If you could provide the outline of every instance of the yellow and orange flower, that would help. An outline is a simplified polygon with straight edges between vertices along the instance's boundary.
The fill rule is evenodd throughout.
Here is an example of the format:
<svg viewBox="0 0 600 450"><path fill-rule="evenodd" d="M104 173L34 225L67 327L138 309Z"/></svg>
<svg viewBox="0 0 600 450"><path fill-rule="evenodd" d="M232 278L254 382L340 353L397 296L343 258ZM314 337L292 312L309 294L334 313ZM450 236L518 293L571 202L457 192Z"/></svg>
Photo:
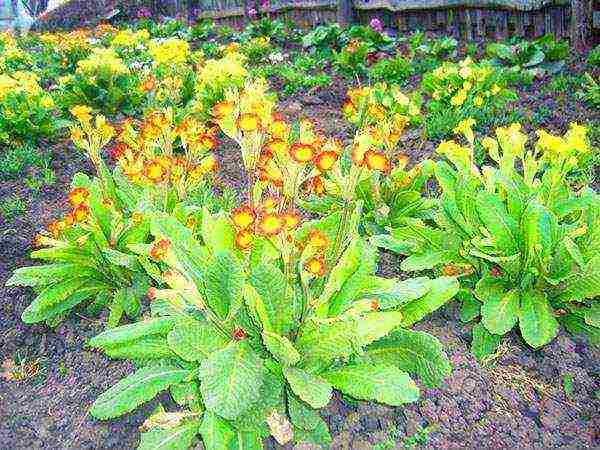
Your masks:
<svg viewBox="0 0 600 450"><path fill-rule="evenodd" d="M305 163L312 160L314 157L314 152L315 154L314 148L310 145L299 143L297 143L292 145L289 151L290 154L294 160L300 163Z"/></svg>
<svg viewBox="0 0 600 450"><path fill-rule="evenodd" d="M155 159L146 163L144 169L144 176L149 180L155 183L158 183L165 180L167 176L167 169L162 162L157 159Z"/></svg>
<svg viewBox="0 0 600 450"><path fill-rule="evenodd" d="M243 132L251 132L256 131L261 128L261 123L260 118L258 115L251 113L244 113L239 116L237 121L237 125L239 129Z"/></svg>
<svg viewBox="0 0 600 450"><path fill-rule="evenodd" d="M294 230L300 224L301 218L297 212L293 211L288 211L283 213L281 217L283 218L284 223L284 227L287 232Z"/></svg>
<svg viewBox="0 0 600 450"><path fill-rule="evenodd" d="M235 243L238 248L242 250L247 250L252 246L253 240L253 236L251 232L244 229L237 232L235 240Z"/></svg>
<svg viewBox="0 0 600 450"><path fill-rule="evenodd" d="M254 224L256 219L256 215L252 208L248 206L241 206L233 211L232 218L233 224L241 230L245 230Z"/></svg>
<svg viewBox="0 0 600 450"><path fill-rule="evenodd" d="M74 207L85 203L88 201L90 194L87 188L79 187L72 190L68 195L68 199L70 204Z"/></svg>
<svg viewBox="0 0 600 450"><path fill-rule="evenodd" d="M287 135L289 131L289 127L287 123L281 119L275 118L269 127L269 131L272 137L275 139L283 140Z"/></svg>
<svg viewBox="0 0 600 450"><path fill-rule="evenodd" d="M327 237L319 230L314 229L309 232L308 238L308 244L316 249L324 249L329 245L329 241Z"/></svg>
<svg viewBox="0 0 600 450"><path fill-rule="evenodd" d="M324 151L315 156L314 162L316 166L320 171L324 172L330 170L335 164L339 156L337 152L331 151Z"/></svg>
<svg viewBox="0 0 600 450"><path fill-rule="evenodd" d="M262 202L261 207L262 211L266 212L267 213L275 213L279 207L281 203L281 198L271 195L270 195Z"/></svg>
<svg viewBox="0 0 600 450"><path fill-rule="evenodd" d="M276 214L270 213L266 213L260 217L257 226L257 230L261 235L268 236L274 236L280 233L284 226L284 219Z"/></svg>
<svg viewBox="0 0 600 450"><path fill-rule="evenodd" d="M149 256L156 261L160 261L164 259L168 252L171 244L169 240L165 239L161 239L154 242L149 252Z"/></svg>
<svg viewBox="0 0 600 450"><path fill-rule="evenodd" d="M150 75L141 83L140 87L140 91L144 92L142 93L147 93L154 90L156 86L157 82L156 78L152 75Z"/></svg>
<svg viewBox="0 0 600 450"><path fill-rule="evenodd" d="M60 221L56 220L48 224L47 228L54 239L58 238L63 230L65 229L66 225L63 221Z"/></svg>
<svg viewBox="0 0 600 450"><path fill-rule="evenodd" d="M388 158L383 153L372 150L368 150L364 156L364 161L367 167L372 170L376 170L384 172L388 172L390 169L390 164Z"/></svg>
<svg viewBox="0 0 600 450"><path fill-rule="evenodd" d="M232 102L228 101L225 101L218 103L213 106L212 113L217 119L221 119L228 115L232 112L234 108L234 104Z"/></svg>
<svg viewBox="0 0 600 450"><path fill-rule="evenodd" d="M273 154L279 154L283 153L288 150L289 146L289 145L285 140L277 138L270 140L266 145L266 149Z"/></svg>
<svg viewBox="0 0 600 450"><path fill-rule="evenodd" d="M325 186L323 180L320 176L315 176L306 181L306 189L309 194L314 194L318 196L324 195L325 191Z"/></svg>
<svg viewBox="0 0 600 450"><path fill-rule="evenodd" d="M312 275L318 277L324 276L326 272L326 267L324 259L322 256L315 256L307 261L305 264L305 270Z"/></svg>
<svg viewBox="0 0 600 450"><path fill-rule="evenodd" d="M88 206L84 204L80 204L74 208L71 213L75 222L77 223L81 223L85 221L86 221L89 216L90 210Z"/></svg>

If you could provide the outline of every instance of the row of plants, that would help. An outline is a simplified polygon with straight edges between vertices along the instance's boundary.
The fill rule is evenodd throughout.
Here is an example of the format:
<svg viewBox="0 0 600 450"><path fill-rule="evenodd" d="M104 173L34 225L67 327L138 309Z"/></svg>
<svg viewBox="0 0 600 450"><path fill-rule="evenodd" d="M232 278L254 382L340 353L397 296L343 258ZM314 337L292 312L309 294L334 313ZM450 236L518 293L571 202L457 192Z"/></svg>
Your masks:
<svg viewBox="0 0 600 450"><path fill-rule="evenodd" d="M513 86L541 73L540 66L551 64L553 74L562 67L569 50L565 43L546 37L533 42L529 41L489 44L481 61L476 47L466 51L470 56L458 58L457 41L451 38L428 39L422 32L408 37L392 38L383 31L380 23L342 28L337 25L320 26L305 35L281 22L265 18L252 23L241 32L203 22L190 27L176 20L157 23L149 19L142 19L127 27L119 28L103 24L92 30L77 30L66 33L29 34L18 38L4 32L0 36L0 105L4 120L0 120L0 141L7 145L20 145L24 141L35 144L40 140L54 140L65 129L70 108L82 102L111 118L123 114L140 118L147 112L159 107L188 106L199 83L197 66L212 58L220 58L232 52L245 58L247 68L255 76L267 77L286 94L319 89L329 86L334 77L346 77L351 84L357 80L372 84L379 82L413 86L418 79L425 119L423 123L426 137L435 140L448 138L461 120L474 116L479 131L499 125L507 125L517 118L505 113L505 106L516 98ZM592 69L576 82L579 98L594 106L599 102L597 74ZM591 51L588 64L594 68L596 54Z"/></svg>
<svg viewBox="0 0 600 450"><path fill-rule="evenodd" d="M511 95L491 66L468 59L439 66L424 79L425 90L440 110L457 111L456 141L441 141L437 159L412 165L400 142L405 132L430 121L420 93L406 94L396 85L377 84L350 89L342 112L356 132L348 145L322 135L309 119L289 124L277 111L277 102L266 81L251 74L241 47L227 47L219 60L196 57L186 41L171 37L125 50L151 56L142 119L120 117L110 120L97 112L101 103L76 90L69 105L71 140L87 154L95 169L95 175L76 174L68 198L71 210L36 237L33 256L44 264L17 269L7 284L32 287L37 295L21 316L26 323L59 324L75 307L106 316L106 330L87 344L113 358L134 360L137 369L98 398L89 412L98 419L110 419L127 413L167 390L178 407L174 412L158 408L145 423L139 448L187 448L199 436L207 448L261 448L269 435L281 444L307 442L327 448L332 439L318 411L330 402L334 388L348 397L399 406L419 399L416 376L424 387L437 387L452 371L440 341L411 327L456 297L461 304L461 318L473 322L473 351L480 359L494 352L503 335L516 326L527 343L536 349L555 338L559 326L600 343L599 311L600 277L598 266L600 202L593 189L572 184L569 175L585 163L591 152L585 128L575 123L563 137L540 130L532 146L518 124L497 128L495 137L481 137L474 131L481 106ZM125 30L110 37L111 47L93 48L75 64L84 83L96 83L89 69L103 64L123 75L132 73L114 39L146 39L145 32ZM215 189L218 160L215 151L223 136L236 143L249 181L241 193ZM378 247L406 255L399 269L416 277L403 279L378 276ZM486 165L474 163L478 146L486 150ZM171 76L181 81L174 97Z"/></svg>

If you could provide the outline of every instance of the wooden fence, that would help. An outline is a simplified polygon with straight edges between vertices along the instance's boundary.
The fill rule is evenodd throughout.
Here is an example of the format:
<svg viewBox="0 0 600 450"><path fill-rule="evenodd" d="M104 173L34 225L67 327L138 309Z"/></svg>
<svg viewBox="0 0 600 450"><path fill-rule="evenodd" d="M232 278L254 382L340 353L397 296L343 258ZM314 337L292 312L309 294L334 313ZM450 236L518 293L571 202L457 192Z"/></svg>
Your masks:
<svg viewBox="0 0 600 450"><path fill-rule="evenodd" d="M388 26L402 32L409 32L417 30L441 32L465 39L503 39L510 36L535 37L550 33L559 38L569 36L571 15L570 0L119 0L73 0L54 12L55 17L48 17L44 28L81 26L78 20L69 20L68 6L85 21L93 25L94 13L108 13L107 8L119 8L123 14L134 14L136 10L143 6L149 7L156 15L177 15L198 19L211 19L221 24L240 27L253 18L267 15L275 19L291 20L300 26L309 28L321 24L337 22L367 23L376 16ZM345 15L340 17L341 6L346 5ZM583 0L594 4L599 0ZM108 5L103 10L101 4Z"/></svg>

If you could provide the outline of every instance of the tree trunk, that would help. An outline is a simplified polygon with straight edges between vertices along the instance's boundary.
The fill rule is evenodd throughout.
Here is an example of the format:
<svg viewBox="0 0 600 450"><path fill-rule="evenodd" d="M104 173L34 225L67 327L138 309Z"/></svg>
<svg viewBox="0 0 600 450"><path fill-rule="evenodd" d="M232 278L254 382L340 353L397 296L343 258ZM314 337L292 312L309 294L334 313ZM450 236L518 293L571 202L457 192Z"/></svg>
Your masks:
<svg viewBox="0 0 600 450"><path fill-rule="evenodd" d="M346 26L352 23L353 17L352 18L353 12L353 7L352 0L338 0L337 18L337 22L342 26Z"/></svg>
<svg viewBox="0 0 600 450"><path fill-rule="evenodd" d="M571 22L570 31L571 45L578 50L582 50L586 45L590 37L592 4L591 0L571 0Z"/></svg>

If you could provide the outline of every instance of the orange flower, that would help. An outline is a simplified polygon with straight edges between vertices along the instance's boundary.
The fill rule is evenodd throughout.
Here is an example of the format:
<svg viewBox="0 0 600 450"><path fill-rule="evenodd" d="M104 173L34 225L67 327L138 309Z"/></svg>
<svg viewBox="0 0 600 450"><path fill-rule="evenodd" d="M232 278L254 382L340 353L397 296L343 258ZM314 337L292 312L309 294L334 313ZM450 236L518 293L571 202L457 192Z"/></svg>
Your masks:
<svg viewBox="0 0 600 450"><path fill-rule="evenodd" d="M376 170L386 172L390 170L390 166L388 158L382 153L371 150L369 150L364 154L364 159L368 168L372 170Z"/></svg>
<svg viewBox="0 0 600 450"><path fill-rule="evenodd" d="M299 225L301 219L298 213L296 212L289 211L282 214L282 218L284 222L284 227L287 232L289 232L294 229Z"/></svg>
<svg viewBox="0 0 600 450"><path fill-rule="evenodd" d="M370 306L372 311L378 311L380 308L380 303L378 299L376 298L372 300Z"/></svg>
<svg viewBox="0 0 600 450"><path fill-rule="evenodd" d="M64 222L55 220L49 224L48 224L47 228L48 230L55 239L59 237L60 234L65 227L66 226Z"/></svg>
<svg viewBox="0 0 600 450"><path fill-rule="evenodd" d="M203 159L197 167L200 171L204 174L212 172L216 172L218 165L217 159L213 156L215 155L210 154Z"/></svg>
<svg viewBox="0 0 600 450"><path fill-rule="evenodd" d="M316 156L314 161L317 168L323 172L330 170L338 159L338 154L333 151L323 151Z"/></svg>
<svg viewBox="0 0 600 450"><path fill-rule="evenodd" d="M89 191L85 188L79 187L72 190L68 195L68 199L71 205L75 207L79 205L83 204L87 202L90 195Z"/></svg>
<svg viewBox="0 0 600 450"><path fill-rule="evenodd" d="M400 169L404 169L408 164L409 160L410 159L408 155L404 154L399 154L397 157L398 162L398 166Z"/></svg>
<svg viewBox="0 0 600 450"><path fill-rule="evenodd" d="M204 147L208 150L212 150L216 147L217 143L217 141L214 135L207 133L205 134L204 134L200 137L200 141Z"/></svg>
<svg viewBox="0 0 600 450"><path fill-rule="evenodd" d="M249 249L252 245L253 241L253 237L252 233L247 230L240 230L236 235L235 242L236 246L241 250L245 250Z"/></svg>
<svg viewBox="0 0 600 450"><path fill-rule="evenodd" d="M227 101L223 101L223 102L218 103L213 106L212 113L216 118L220 119L228 115L232 112L234 108L234 104L231 102Z"/></svg>
<svg viewBox="0 0 600 450"><path fill-rule="evenodd" d="M315 176L307 181L307 183L306 187L308 192L320 196L324 194L325 192L325 187L322 178L319 176Z"/></svg>
<svg viewBox="0 0 600 450"><path fill-rule="evenodd" d="M157 183L162 181L166 178L167 172L165 166L157 159L155 159L146 163L144 169L144 176L151 181Z"/></svg>
<svg viewBox="0 0 600 450"><path fill-rule="evenodd" d="M281 139L273 139L266 144L266 148L269 152L274 153L282 153L286 151L287 151L289 146L287 142Z"/></svg>
<svg viewBox="0 0 600 450"><path fill-rule="evenodd" d="M73 209L71 213L73 217L75 222L78 223L84 222L88 217L90 211L88 206L84 204L80 204Z"/></svg>
<svg viewBox="0 0 600 450"><path fill-rule="evenodd" d="M165 239L161 239L154 242L149 252L149 256L153 259L157 261L163 260L167 253L171 245L169 240Z"/></svg>
<svg viewBox="0 0 600 450"><path fill-rule="evenodd" d="M260 118L255 114L249 113L241 114L237 121L237 125L240 130L244 132L250 132L255 131L259 129L261 125Z"/></svg>
<svg viewBox="0 0 600 450"><path fill-rule="evenodd" d="M263 202L261 206L262 210L263 210L268 213L274 213L277 209L278 208L280 203L281 203L281 199L277 197L273 196L268 196Z"/></svg>
<svg viewBox="0 0 600 450"><path fill-rule="evenodd" d="M455 265L451 264L447 265L445 265L442 269L442 274L446 276L458 276L461 272L459 268Z"/></svg>
<svg viewBox="0 0 600 450"><path fill-rule="evenodd" d="M357 110L351 100L346 100L342 107L342 111L344 115L349 116L355 114Z"/></svg>
<svg viewBox="0 0 600 450"><path fill-rule="evenodd" d="M289 150L290 154L294 160L300 163L305 163L313 159L314 155L314 150L312 146L306 144L296 143Z"/></svg>
<svg viewBox="0 0 600 450"><path fill-rule="evenodd" d="M283 174L282 172L273 161L270 161L262 167L259 171L258 176L261 181L267 181L271 182L275 186L281 186L283 183Z"/></svg>
<svg viewBox="0 0 600 450"><path fill-rule="evenodd" d="M314 229L309 232L308 238L308 244L313 247L317 249L324 249L329 245L329 241L327 237L321 232L318 230Z"/></svg>
<svg viewBox="0 0 600 450"><path fill-rule="evenodd" d="M235 226L242 230L246 230L254 223L256 218L255 213L249 206L243 206L234 210L232 216L232 220Z"/></svg>
<svg viewBox="0 0 600 450"><path fill-rule="evenodd" d="M271 124L270 128L270 132L271 136L277 140L282 140L286 135L288 131L288 126L286 122L280 119L275 119Z"/></svg>
<svg viewBox="0 0 600 450"><path fill-rule="evenodd" d="M150 75L140 86L140 90L145 93L149 92L155 89L156 85L156 78L152 75Z"/></svg>
<svg viewBox="0 0 600 450"><path fill-rule="evenodd" d="M71 213L66 214L63 221L64 221L65 226L71 226L76 222L75 219L73 212L69 212Z"/></svg>
<svg viewBox="0 0 600 450"><path fill-rule="evenodd" d="M194 216L191 216L187 218L186 223L186 227L192 229L196 226L198 221L197 220Z"/></svg>
<svg viewBox="0 0 600 450"><path fill-rule="evenodd" d="M260 217L257 227L259 233L266 236L274 236L281 232L283 228L284 224L284 220L279 215L268 213Z"/></svg>
<svg viewBox="0 0 600 450"><path fill-rule="evenodd" d="M127 144L122 143L118 143L113 147L109 150L109 156L114 159L117 160L123 157L128 148Z"/></svg>
<svg viewBox="0 0 600 450"><path fill-rule="evenodd" d="M319 277L325 275L326 269L324 260L322 256L317 256L312 258L306 262L305 267L306 271L314 276Z"/></svg>

